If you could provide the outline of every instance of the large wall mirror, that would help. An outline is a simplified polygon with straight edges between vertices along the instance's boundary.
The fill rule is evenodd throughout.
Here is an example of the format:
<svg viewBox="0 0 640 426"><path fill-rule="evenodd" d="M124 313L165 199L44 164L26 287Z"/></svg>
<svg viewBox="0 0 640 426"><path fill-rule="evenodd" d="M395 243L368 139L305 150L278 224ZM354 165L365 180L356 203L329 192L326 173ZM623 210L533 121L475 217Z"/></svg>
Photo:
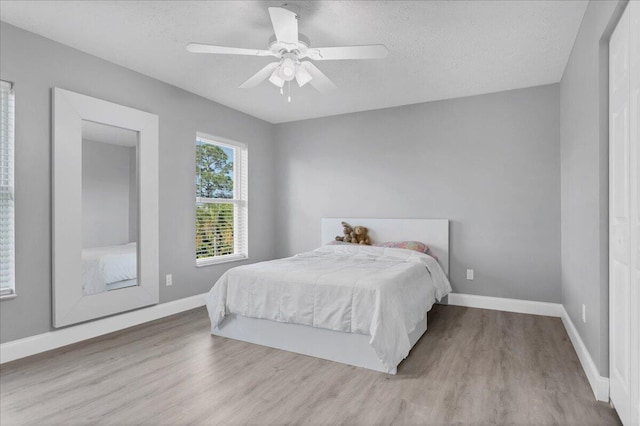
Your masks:
<svg viewBox="0 0 640 426"><path fill-rule="evenodd" d="M53 92L53 297L54 326L59 327L158 303L158 116L141 111L55 87Z"/></svg>

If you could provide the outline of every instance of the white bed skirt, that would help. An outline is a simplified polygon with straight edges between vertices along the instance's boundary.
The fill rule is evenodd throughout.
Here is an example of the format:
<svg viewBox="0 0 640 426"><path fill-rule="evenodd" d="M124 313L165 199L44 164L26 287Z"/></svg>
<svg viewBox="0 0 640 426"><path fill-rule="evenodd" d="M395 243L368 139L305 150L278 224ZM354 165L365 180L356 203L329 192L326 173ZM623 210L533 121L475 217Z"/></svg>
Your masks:
<svg viewBox="0 0 640 426"><path fill-rule="evenodd" d="M387 373L388 372L369 343L371 336L353 333L348 333L290 323L286 323L263 319L252 318L234 314L228 314L218 328L212 328L211 334L279 349ZM409 336L412 348L415 344L426 331L427 327L427 318L426 313L424 319L420 321L413 332ZM396 374L397 366L389 374Z"/></svg>

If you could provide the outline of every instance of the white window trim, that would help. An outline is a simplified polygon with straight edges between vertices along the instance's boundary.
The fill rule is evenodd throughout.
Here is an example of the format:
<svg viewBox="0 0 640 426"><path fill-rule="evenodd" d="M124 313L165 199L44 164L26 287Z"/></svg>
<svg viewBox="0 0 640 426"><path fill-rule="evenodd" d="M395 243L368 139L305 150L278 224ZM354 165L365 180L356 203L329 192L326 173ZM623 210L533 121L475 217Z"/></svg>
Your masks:
<svg viewBox="0 0 640 426"><path fill-rule="evenodd" d="M248 260L249 256L248 219L248 169L248 147L244 143L199 132L196 132L196 141L201 141L215 145L224 147L234 149L234 198L230 199L197 197L195 199L195 204L201 203L216 204L214 203L226 204L231 203L235 205L234 218L234 254L206 257L207 258L196 259L196 267L202 267L224 263ZM240 234L244 236L244 249L242 253L238 253L240 244L237 237ZM237 220L237 213L238 208L243 209L245 217L243 221ZM238 226L244 226L245 229L239 234Z"/></svg>
<svg viewBox="0 0 640 426"><path fill-rule="evenodd" d="M202 258L196 260L196 267L204 267L218 264L242 261L250 259L247 255L239 254L233 254L229 255L223 255L214 257Z"/></svg>
<svg viewBox="0 0 640 426"><path fill-rule="evenodd" d="M11 248L11 281L9 286L0 288L11 291L11 293L0 295L0 300L12 299L17 296L16 290L15 269L15 242L16 244L15 235L15 91L15 85L9 81L0 80L0 83L3 87L3 91L8 87L11 105L13 107L12 116L13 114L12 120L8 120L8 140L10 160L9 173L9 186L11 189L13 196L13 221L10 232Z"/></svg>

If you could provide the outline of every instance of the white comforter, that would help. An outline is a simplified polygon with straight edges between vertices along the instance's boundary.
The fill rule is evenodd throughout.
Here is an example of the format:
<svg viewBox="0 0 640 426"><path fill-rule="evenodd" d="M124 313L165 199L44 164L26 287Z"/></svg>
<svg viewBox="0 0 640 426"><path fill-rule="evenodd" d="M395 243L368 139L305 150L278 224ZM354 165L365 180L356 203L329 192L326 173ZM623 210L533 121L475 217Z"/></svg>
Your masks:
<svg viewBox="0 0 640 426"><path fill-rule="evenodd" d="M129 243L129 244L82 249L83 273L83 290L85 295L105 292L107 284L128 280L135 279L137 275L137 252L136 243Z"/></svg>
<svg viewBox="0 0 640 426"><path fill-rule="evenodd" d="M288 258L238 267L228 270L216 283L207 296L207 306L213 329L221 323L227 313L306 325L339 331L371 335L370 343L385 366L391 371L406 357L411 349L409 335L433 304L451 291L450 283L437 261L430 256L410 250L379 247L343 245L331 245Z"/></svg>

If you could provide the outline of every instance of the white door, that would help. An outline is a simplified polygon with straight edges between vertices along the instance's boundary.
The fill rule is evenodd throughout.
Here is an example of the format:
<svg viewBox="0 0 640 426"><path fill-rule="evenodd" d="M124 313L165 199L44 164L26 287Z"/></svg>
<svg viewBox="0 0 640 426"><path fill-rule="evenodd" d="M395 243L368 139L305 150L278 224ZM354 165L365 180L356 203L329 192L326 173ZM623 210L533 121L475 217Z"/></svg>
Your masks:
<svg viewBox="0 0 640 426"><path fill-rule="evenodd" d="M638 93L640 76L638 42L640 3L630 2L612 35L610 42L610 188L610 343L610 397L624 425L637 425L639 421L640 400L638 387L640 382L638 348L640 324L638 314L640 307L639 287L640 283L640 245L639 233L640 227L638 171L640 160L638 134Z"/></svg>
<svg viewBox="0 0 640 426"><path fill-rule="evenodd" d="M640 425L640 170L640 33L640 2L630 2L627 8L630 14L630 138L630 209L631 273L630 291L631 295L631 391L630 424Z"/></svg>

